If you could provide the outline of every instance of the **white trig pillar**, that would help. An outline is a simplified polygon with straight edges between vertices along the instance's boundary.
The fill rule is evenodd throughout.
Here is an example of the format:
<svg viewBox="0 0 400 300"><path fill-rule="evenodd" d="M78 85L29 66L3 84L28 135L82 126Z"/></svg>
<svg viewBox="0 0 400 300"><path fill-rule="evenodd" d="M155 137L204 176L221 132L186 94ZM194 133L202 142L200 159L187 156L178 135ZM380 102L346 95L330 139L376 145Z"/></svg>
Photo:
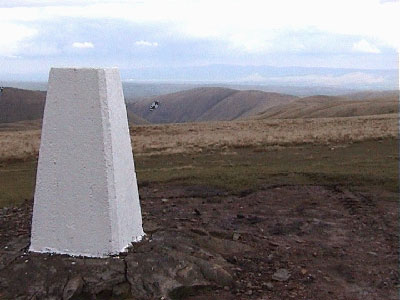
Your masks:
<svg viewBox="0 0 400 300"><path fill-rule="evenodd" d="M133 242L140 240L144 234L142 227L142 218L127 118L121 82L118 69L114 68L101 69L97 68L52 68L50 72L43 124L35 192L30 251L37 252L102 257L122 252Z"/></svg>

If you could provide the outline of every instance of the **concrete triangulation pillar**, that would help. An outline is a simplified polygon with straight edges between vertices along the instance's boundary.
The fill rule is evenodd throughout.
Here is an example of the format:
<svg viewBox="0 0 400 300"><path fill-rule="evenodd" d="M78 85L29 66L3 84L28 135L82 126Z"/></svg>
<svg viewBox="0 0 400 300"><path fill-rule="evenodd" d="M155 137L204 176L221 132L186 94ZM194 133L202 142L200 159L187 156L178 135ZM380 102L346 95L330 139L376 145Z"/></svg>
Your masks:
<svg viewBox="0 0 400 300"><path fill-rule="evenodd" d="M141 211L127 118L121 82L118 69L72 68L53 68L50 72L43 124L35 191L30 251L99 257L120 253L132 242L139 241L143 235Z"/></svg>

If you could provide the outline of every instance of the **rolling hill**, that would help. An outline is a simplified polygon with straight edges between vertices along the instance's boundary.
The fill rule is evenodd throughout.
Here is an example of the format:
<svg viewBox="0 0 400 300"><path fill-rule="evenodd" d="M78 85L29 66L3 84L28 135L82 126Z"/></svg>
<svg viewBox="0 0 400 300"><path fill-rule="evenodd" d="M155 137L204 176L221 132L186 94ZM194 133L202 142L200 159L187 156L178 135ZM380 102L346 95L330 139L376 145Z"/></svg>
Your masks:
<svg viewBox="0 0 400 300"><path fill-rule="evenodd" d="M128 110L127 111L128 122L132 124L139 125L143 125L150 124L150 122L135 114Z"/></svg>
<svg viewBox="0 0 400 300"><path fill-rule="evenodd" d="M253 90L241 90L219 87L201 87L146 99L133 103L127 103L128 119L130 123L140 125L152 123L175 123L209 121L222 121L244 119L280 119L334 117L346 117L397 113L398 109L398 91L369 91L337 96L326 96L322 95L300 98L290 95ZM6 123L23 121L40 120L43 115L46 93L42 91L35 91L12 88L4 88L0 96L0 123ZM148 110L152 101L159 101L160 106L153 111Z"/></svg>
<svg viewBox="0 0 400 300"><path fill-rule="evenodd" d="M353 98L361 100L352 100L352 98L331 96L315 96L302 98L291 103L277 106L270 108L252 118L259 119L281 119L310 118L333 117L347 117L373 115L396 113L398 110L398 97L394 94L384 94L375 93L373 97L366 97L364 98L359 95L357 95Z"/></svg>
<svg viewBox="0 0 400 300"><path fill-rule="evenodd" d="M251 91L239 91L224 99L216 105L203 114L198 120L203 121L232 120L244 118L253 115L257 114L269 108L285 103L289 103L297 99L297 97L283 94L263 92L261 91L249 90Z"/></svg>
<svg viewBox="0 0 400 300"><path fill-rule="evenodd" d="M46 96L46 92L42 91L37 91L27 90L7 87L0 93L0 123L9 123L34 120L39 120L40 124L43 117ZM133 113L128 111L128 120L130 123L138 125L149 124L149 122Z"/></svg>
<svg viewBox="0 0 400 300"><path fill-rule="evenodd" d="M383 99L392 100L396 98L398 99L399 97L399 90L376 91L375 91L371 90L373 91L365 91L347 94L341 95L347 99L354 100L366 100Z"/></svg>
<svg viewBox="0 0 400 300"><path fill-rule="evenodd" d="M257 114L275 105L286 104L298 99L297 97L288 95L258 91L241 91L233 89L217 87L202 87L147 99L134 103L127 104L129 110L149 121L152 123L177 123L203 121L234 120ZM153 101L158 101L161 105L156 109L150 112L149 107Z"/></svg>
<svg viewBox="0 0 400 300"><path fill-rule="evenodd" d="M35 91L12 88L4 88L0 95L0 123L5 123L21 121L26 120L33 120L42 118L44 109L46 93L42 91Z"/></svg>

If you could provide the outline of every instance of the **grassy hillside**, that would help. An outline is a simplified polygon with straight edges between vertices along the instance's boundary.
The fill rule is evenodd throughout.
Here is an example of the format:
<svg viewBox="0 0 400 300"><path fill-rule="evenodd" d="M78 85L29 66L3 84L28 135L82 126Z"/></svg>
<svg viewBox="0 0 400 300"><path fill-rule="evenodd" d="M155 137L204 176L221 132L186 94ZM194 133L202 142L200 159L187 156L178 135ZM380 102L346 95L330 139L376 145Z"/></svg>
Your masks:
<svg viewBox="0 0 400 300"><path fill-rule="evenodd" d="M127 105L129 110L148 120L152 123L177 123L203 121L215 121L234 120L261 112L270 107L284 103L288 103L297 99L297 97L293 96L275 93L269 93L261 91L241 91L227 88L215 87L203 87L147 99ZM156 110L150 112L149 107L153 101L159 101L160 105Z"/></svg>
<svg viewBox="0 0 400 300"><path fill-rule="evenodd" d="M399 99L399 90L378 91L374 91L373 90L369 91L366 91L347 94L343 95L343 97L352 100L363 100L384 99Z"/></svg>
<svg viewBox="0 0 400 300"><path fill-rule="evenodd" d="M13 128L26 125L29 127L34 124L41 126L41 120L43 115L46 97L46 92L42 91L36 91L5 87L0 96L0 129L7 127ZM140 125L149 124L149 122L133 113L128 111L128 119L130 123ZM35 120L32 124L23 121L31 121ZM15 124L6 125L5 123L14 123L19 122Z"/></svg>
<svg viewBox="0 0 400 300"><path fill-rule="evenodd" d="M142 118L128 110L127 113L128 118L128 122L131 124L139 125L143 125L150 124L150 122Z"/></svg>
<svg viewBox="0 0 400 300"><path fill-rule="evenodd" d="M212 88L200 88L174 93L153 98L146 99L136 103L128 104L128 109L132 112L148 120L152 123L175 123L192 122L197 120L205 113L224 99L238 92L238 91L231 89L214 87ZM156 110L152 111L148 110L150 105L154 101L159 101L160 105Z"/></svg>
<svg viewBox="0 0 400 300"><path fill-rule="evenodd" d="M298 98L290 95L271 93L253 90L254 91L239 91L222 100L198 118L198 121L208 121L229 120L233 120L257 114L273 106L289 103L297 99Z"/></svg>
<svg viewBox="0 0 400 300"><path fill-rule="evenodd" d="M253 118L259 119L278 118L311 118L363 116L396 113L398 109L398 91L372 91L349 94L341 96L330 96L320 95L301 98L289 95L252 90L245 90L241 91L232 89L215 87L202 87L147 99L134 103L128 103L128 110L153 123L177 123L207 121L223 121ZM158 101L161 105L153 111L148 110L152 101Z"/></svg>
<svg viewBox="0 0 400 300"><path fill-rule="evenodd" d="M340 117L348 117L387 114L396 113L398 110L398 98L394 95L385 95L378 98L368 98L361 100L353 100L344 97L326 96L313 96L300 99L288 104L275 106L266 110L254 117L257 119L267 119L272 118L276 119L311 118Z"/></svg>
<svg viewBox="0 0 400 300"><path fill-rule="evenodd" d="M0 95L0 123L15 122L25 120L33 120L42 118L45 102L46 93L42 91L35 91L25 90L13 88L4 88Z"/></svg>
<svg viewBox="0 0 400 300"><path fill-rule="evenodd" d="M278 118L309 118L332 117L346 117L396 113L398 109L398 91L372 91L356 93L340 96L315 96L300 98L290 95L252 90L240 90L218 87L202 87L146 99L133 103L127 104L129 122L138 125L153 123L177 123L207 121L223 121L253 118L259 119ZM46 93L41 91L34 91L11 88L5 88L0 97L0 123L5 123L41 119L43 115ZM159 101L160 106L153 111L148 110L152 101Z"/></svg>
<svg viewBox="0 0 400 300"><path fill-rule="evenodd" d="M232 151L236 149L251 147L264 151L264 149L272 147L283 147L293 145L316 144L329 144L346 143L397 137L397 114L342 118L327 118L280 120L223 121L217 122L191 123L136 126L130 127L135 155L146 155L188 153L195 153L207 151ZM40 130L35 126L22 129L0 131L0 160L26 160L37 156L40 140Z"/></svg>

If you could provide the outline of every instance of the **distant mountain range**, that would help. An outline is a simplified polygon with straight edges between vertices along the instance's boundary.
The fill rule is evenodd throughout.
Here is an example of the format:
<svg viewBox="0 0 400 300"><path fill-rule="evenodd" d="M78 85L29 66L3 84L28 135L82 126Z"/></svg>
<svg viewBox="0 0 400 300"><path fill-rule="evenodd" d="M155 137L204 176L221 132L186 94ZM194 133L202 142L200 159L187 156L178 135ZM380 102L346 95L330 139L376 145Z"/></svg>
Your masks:
<svg viewBox="0 0 400 300"><path fill-rule="evenodd" d="M185 83L159 82L139 82L125 81L122 83L125 97L127 102L133 102L147 98L153 97L200 87L222 87L240 90L258 90L262 91L288 94L303 97L319 94L330 95L337 95L354 92L359 90L352 88L344 88L321 86L302 86L278 85L249 83L245 84L237 83L204 83L199 82ZM31 82L25 81L1 82L0 80L0 86L12 87L21 89L47 91L47 82Z"/></svg>
<svg viewBox="0 0 400 300"><path fill-rule="evenodd" d="M337 68L315 67L284 67L264 66L218 65L211 65L187 67L167 67L163 68L157 67L152 67L137 69L121 69L122 78L125 80L139 81L178 82L185 83L244 85L253 85L275 87L290 87L340 89L348 89L353 90L398 89L398 69L386 69L382 70L374 69L359 69Z"/></svg>
<svg viewBox="0 0 400 300"><path fill-rule="evenodd" d="M297 67L249 66L215 64L211 65L184 67L178 66L172 67L121 68L120 71L126 99L130 101L186 90L198 87L222 87L243 90L257 90L287 94L304 97L320 94L327 95L335 95L368 90L399 90L399 80L398 69L359 69L312 67ZM0 86L6 86L25 89L46 90L48 74L35 75L31 74L15 74L15 76L7 78L0 78Z"/></svg>

